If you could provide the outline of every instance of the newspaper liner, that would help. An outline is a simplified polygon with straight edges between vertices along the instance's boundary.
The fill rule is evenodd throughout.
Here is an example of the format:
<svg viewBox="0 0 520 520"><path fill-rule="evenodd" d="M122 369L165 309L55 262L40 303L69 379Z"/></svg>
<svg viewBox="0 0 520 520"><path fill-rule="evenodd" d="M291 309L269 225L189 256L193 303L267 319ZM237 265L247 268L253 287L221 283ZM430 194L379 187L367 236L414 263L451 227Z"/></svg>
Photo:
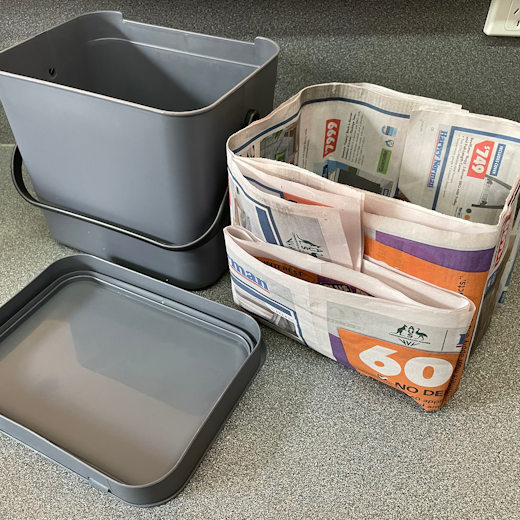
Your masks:
<svg viewBox="0 0 520 520"><path fill-rule="evenodd" d="M434 286L364 260L361 273L294 251L260 241L244 228L232 226L224 230L232 279L234 299L245 310L252 313L269 325L329 357L405 392L427 410L436 410L440 407L461 350L463 340L473 317L475 305L463 296ZM395 361L395 354L399 354L399 361ZM371 346L359 351L366 344Z"/></svg>
<svg viewBox="0 0 520 520"><path fill-rule="evenodd" d="M388 89L352 85L330 84L307 88L281 106L269 116L232 136L228 142L228 160L231 194L232 223L243 225L263 241L288 247L357 270L363 257L438 286L467 296L478 309L468 331L442 404L450 399L458 387L464 365L474 340L479 341L489 324L496 302L503 300L518 247L518 227L516 206L519 180L516 176L495 224L484 224L453 217L412 204L331 181L340 180L324 170L312 173L296 166L259 157L270 150L261 144L273 136L285 136L285 156L276 159L299 164L311 164L313 155L332 156L325 148L327 141L327 121L335 119L341 121L352 114L352 106L373 110L374 118L365 110L365 121L377 129L382 115L395 118L400 109L400 125L395 136L404 137L399 158L395 144L391 153L400 166L408 146L409 119L422 109L433 115L437 110L445 125L452 116L458 126L463 117L501 125L503 135L518 128L514 123L485 116L469 116L457 106L431 103L428 107L422 100L410 99L403 94L392 96ZM371 148L370 140L364 139L368 155ZM291 144L289 139L295 127L297 132ZM288 190L276 189L277 183ZM417 157L426 151L417 149ZM355 249L355 240L363 246ZM304 187L305 196L298 199ZM355 217L359 210L361 218Z"/></svg>

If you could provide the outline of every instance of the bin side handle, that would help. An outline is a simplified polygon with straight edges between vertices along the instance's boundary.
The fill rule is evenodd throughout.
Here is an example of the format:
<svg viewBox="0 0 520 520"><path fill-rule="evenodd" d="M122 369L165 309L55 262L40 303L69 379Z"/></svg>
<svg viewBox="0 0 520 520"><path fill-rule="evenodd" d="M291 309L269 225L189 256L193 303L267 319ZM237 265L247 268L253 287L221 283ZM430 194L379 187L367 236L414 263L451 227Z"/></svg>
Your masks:
<svg viewBox="0 0 520 520"><path fill-rule="evenodd" d="M168 243L104 221L79 213L41 202L32 196L25 185L22 174L22 164L23 160L20 152L18 146L15 146L12 156L11 167L11 174L14 185L21 197L29 203L43 210L49 211L102 227L128 236L169 251L188 251L200 247L210 241L220 230L220 224L222 219L226 212L229 188L227 188L216 216L209 228L199 237L193 241L185 244L176 244Z"/></svg>

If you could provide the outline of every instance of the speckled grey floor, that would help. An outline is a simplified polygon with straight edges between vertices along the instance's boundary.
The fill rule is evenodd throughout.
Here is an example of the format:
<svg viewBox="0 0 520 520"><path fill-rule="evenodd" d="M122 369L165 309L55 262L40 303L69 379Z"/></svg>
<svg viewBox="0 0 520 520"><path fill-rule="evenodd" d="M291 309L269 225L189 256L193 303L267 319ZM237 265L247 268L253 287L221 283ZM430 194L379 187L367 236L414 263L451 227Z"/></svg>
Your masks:
<svg viewBox="0 0 520 520"><path fill-rule="evenodd" d="M520 519L520 398L519 394L520 364L518 337L520 330L520 282L517 269L506 304L496 316L486 337L471 359L456 397L438 413L427 414L403 394L343 367L270 330L262 328L268 348L268 360L184 491L177 498L158 508L142 509L126 506L88 486L82 480L0 433L0 518L26 520L119 519L268 519L272 518L311 519ZM55 242L49 234L41 213L20 200L9 180L10 146L0 146L0 305L53 261L72 252ZM228 275L224 276L214 287L202 292L204 296L232 306Z"/></svg>

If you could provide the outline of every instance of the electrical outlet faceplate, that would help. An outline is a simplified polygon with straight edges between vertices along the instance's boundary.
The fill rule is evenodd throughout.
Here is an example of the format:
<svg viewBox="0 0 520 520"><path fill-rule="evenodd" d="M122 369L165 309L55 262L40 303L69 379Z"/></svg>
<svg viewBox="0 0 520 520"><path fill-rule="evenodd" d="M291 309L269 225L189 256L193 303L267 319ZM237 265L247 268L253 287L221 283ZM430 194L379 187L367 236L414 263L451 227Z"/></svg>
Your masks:
<svg viewBox="0 0 520 520"><path fill-rule="evenodd" d="M507 36L520 37L520 0L492 0L484 28L484 33L488 35L497 36Z"/></svg>

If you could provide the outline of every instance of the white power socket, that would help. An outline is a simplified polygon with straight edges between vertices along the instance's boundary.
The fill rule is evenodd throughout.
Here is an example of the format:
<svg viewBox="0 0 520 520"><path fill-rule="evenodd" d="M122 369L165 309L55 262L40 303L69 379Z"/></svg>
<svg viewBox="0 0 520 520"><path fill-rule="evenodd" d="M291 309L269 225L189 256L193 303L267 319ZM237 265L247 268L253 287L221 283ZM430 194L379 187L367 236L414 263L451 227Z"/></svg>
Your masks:
<svg viewBox="0 0 520 520"><path fill-rule="evenodd" d="M513 0L510 7L507 19L505 25L506 30L511 31L520 31L520 0Z"/></svg>
<svg viewBox="0 0 520 520"><path fill-rule="evenodd" d="M484 33L491 36L507 36L520 37L520 0L492 0L484 28Z"/></svg>

